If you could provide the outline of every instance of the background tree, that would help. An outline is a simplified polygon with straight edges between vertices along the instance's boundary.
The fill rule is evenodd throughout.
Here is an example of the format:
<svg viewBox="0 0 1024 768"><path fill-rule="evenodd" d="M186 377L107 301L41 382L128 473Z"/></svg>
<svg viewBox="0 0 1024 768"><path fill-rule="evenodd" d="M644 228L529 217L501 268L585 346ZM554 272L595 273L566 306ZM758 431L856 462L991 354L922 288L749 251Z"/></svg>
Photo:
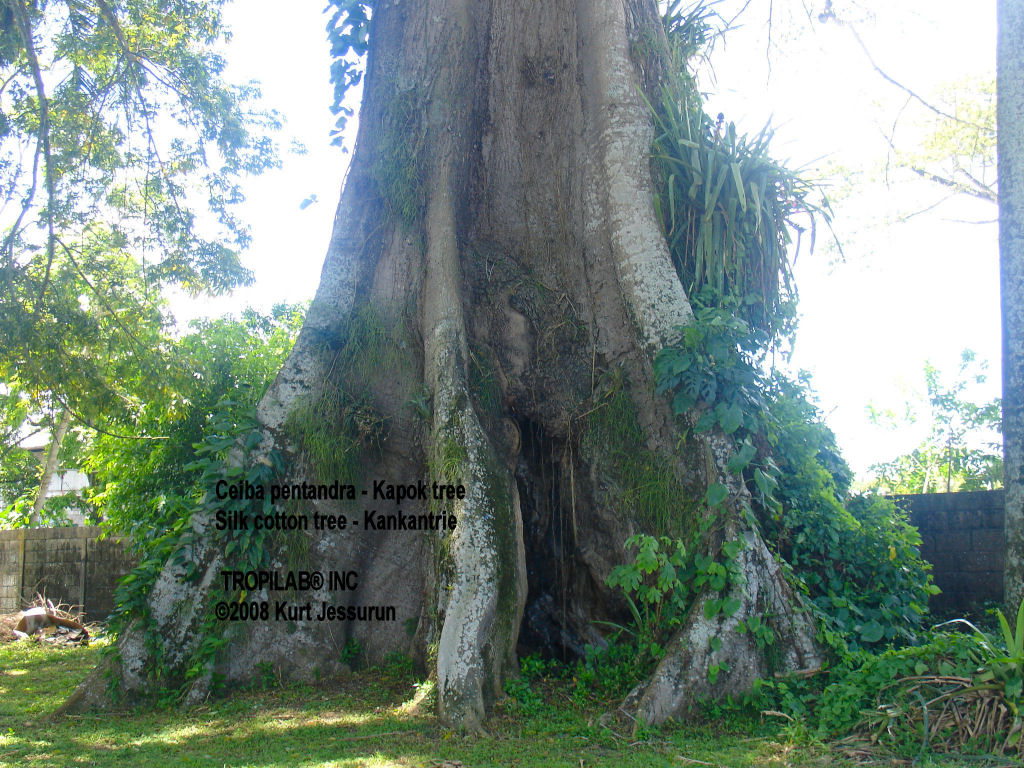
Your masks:
<svg viewBox="0 0 1024 768"><path fill-rule="evenodd" d="M962 194L995 203L999 197L996 182L996 106L995 81L979 78L971 78L946 86L935 100L937 105L925 110L927 121L921 120L923 135L911 151L904 140L902 149L890 141L896 164L943 188L950 194Z"/></svg>
<svg viewBox="0 0 1024 768"><path fill-rule="evenodd" d="M82 455L82 467L90 473L91 485L85 495L90 505L102 510L108 529L125 538L140 552L183 520L187 522L194 507L202 500L203 488L195 448L212 430L213 419L243 421L265 392L292 345L302 322L302 307L278 305L269 316L248 309L242 316L193 321L190 333L168 345L166 354L171 365L166 375L170 384L163 398L152 398L141 406L136 424L131 425L133 434L166 436L160 441L133 440L111 435L97 434Z"/></svg>
<svg viewBox="0 0 1024 768"><path fill-rule="evenodd" d="M166 368L159 339L167 319L160 298L163 287L177 286L191 292L222 292L250 277L237 258L248 237L232 210L241 197L239 178L275 164L276 156L266 131L278 125L275 116L254 110L255 86L236 87L223 81L224 62L217 49L224 39L219 2L121 0L30 2L7 0L0 9L0 274L0 378L31 396L36 411L49 413L54 427L35 505L37 514L67 426L74 423L116 431L117 420L131 420L146 392L128 392L121 383L130 378L159 393ZM147 375L126 376L126 365Z"/></svg>
<svg viewBox="0 0 1024 768"><path fill-rule="evenodd" d="M1016 606L1024 597L1024 86L1024 48L1020 45L1024 37L1024 3L1019 0L1002 0L998 3L999 35L997 52L998 132L998 169L1000 196L1000 259L1003 349L1003 412L1006 549L1006 596L1008 606Z"/></svg>
<svg viewBox="0 0 1024 768"><path fill-rule="evenodd" d="M40 426L32 426L29 422L30 402L23 392L9 390L0 396L0 452L0 509L6 510L15 500L22 499L23 504L27 503L27 495L31 492L36 468L36 461L30 452L21 445L27 440L35 436L44 428Z"/></svg>
<svg viewBox="0 0 1024 768"><path fill-rule="evenodd" d="M906 429L922 419L929 423L929 435L917 448L890 461L873 465L870 470L876 477L870 487L882 493L918 493L980 490L1001 487L1003 474L1001 445L988 442L997 437L1000 430L1000 399L980 404L969 398L969 387L985 381L984 363L977 367L973 352L964 349L959 368L953 381L945 381L941 372L929 363L924 366L927 412L918 412L914 403L907 403L905 416L872 410L870 416L875 423L884 424L893 429Z"/></svg>

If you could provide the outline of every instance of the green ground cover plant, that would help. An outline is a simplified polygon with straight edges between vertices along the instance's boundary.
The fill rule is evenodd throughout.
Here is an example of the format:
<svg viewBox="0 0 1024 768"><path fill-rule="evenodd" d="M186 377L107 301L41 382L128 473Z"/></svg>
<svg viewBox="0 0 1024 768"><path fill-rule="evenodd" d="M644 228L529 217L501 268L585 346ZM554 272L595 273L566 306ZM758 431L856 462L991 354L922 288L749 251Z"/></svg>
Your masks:
<svg viewBox="0 0 1024 768"><path fill-rule="evenodd" d="M833 668L811 678L790 678L763 682L752 702L755 706L778 711L818 739L841 738L850 748L872 751L880 750L909 760L929 753L954 753L1016 766L1024 756L1022 711L1024 680L1024 603L1011 619L996 610L996 629L987 633L963 619L945 622L926 634L918 644L876 652L859 651L846 654Z"/></svg>
<svg viewBox="0 0 1024 768"><path fill-rule="evenodd" d="M186 711L173 707L147 706L124 712L51 719L50 714L99 659L101 648L54 648L31 642L0 644L0 766L135 766L305 766L311 768L342 768L398 766L421 768L460 764L477 768L517 766L639 768L654 766L772 766L797 768L850 767L854 763L816 743L789 739L774 723L755 714L724 713L713 722L665 727L636 739L624 737L600 725L601 705L577 701L573 694L579 682L571 675L554 674L548 662L527 664L523 683L531 688L537 703L531 712L523 712L511 698L498 707L487 737L462 737L440 727L433 712L430 683L415 680L408 664L396 662L321 685L278 685L271 671L258 686ZM952 768L963 763L927 757L917 764L925 768Z"/></svg>
<svg viewBox="0 0 1024 768"><path fill-rule="evenodd" d="M741 318L735 299L722 298L706 287L694 299L695 317L677 345L662 350L654 362L658 387L671 401L675 413L691 434L719 430L732 439L734 449L727 468L743 480L749 492L748 517L763 530L765 540L788 565L794 585L807 596L820 623L822 640L840 654L861 648L882 649L893 643L913 643L924 623L929 595L936 591L920 553L920 535L894 503L877 496L850 496L849 489L852 474L838 452L834 437L821 418L806 381L790 379L768 368L766 358L771 347L769 335ZM641 547L634 566L657 580L645 582L616 577L615 583L645 606L668 595L676 610L668 615L686 612L687 597L706 584L720 590L729 576L730 552L722 551L719 563L699 563L696 542L665 542L660 551L688 552L692 563L674 570L657 561L650 549ZM706 502L711 509L728 494L718 483L708 488ZM667 588L677 577L682 584Z"/></svg>

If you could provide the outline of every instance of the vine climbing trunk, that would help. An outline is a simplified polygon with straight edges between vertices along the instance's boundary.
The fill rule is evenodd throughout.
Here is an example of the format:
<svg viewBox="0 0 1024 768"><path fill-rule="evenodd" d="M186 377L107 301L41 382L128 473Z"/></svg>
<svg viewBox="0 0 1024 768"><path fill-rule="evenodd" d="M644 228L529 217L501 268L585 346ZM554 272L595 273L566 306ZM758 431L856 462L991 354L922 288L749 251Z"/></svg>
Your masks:
<svg viewBox="0 0 1024 768"><path fill-rule="evenodd" d="M706 546L741 541L740 577L731 586L741 606L726 623L769 612L785 630L778 668L811 666L817 658L811 629L753 522L743 518L744 485L727 476L721 436L683 441L668 403L654 393L653 356L694 317L655 215L649 155L654 134L646 94L654 94L665 62L665 35L653 0L428 0L375 4L359 134L320 285L295 348L258 409L263 440L249 460L285 466L278 485L343 483L355 489L355 500L320 498L281 505L284 512L306 519L347 517L348 527L305 531L267 541L269 569L358 573L358 587L340 592L325 585L307 592L311 605L391 610L342 621L322 621L304 614L233 624L225 632L231 654L197 656L210 632L209 604L223 599L222 571L237 568L216 532L214 511L197 512L187 556L169 562L150 593L147 621L160 635L158 660L142 622L121 636L118 674L126 690L143 689L157 661L165 674L184 676L194 701L206 696L215 674L244 681L266 663L293 677L338 673L358 648L370 662L396 651L412 654L436 680L440 716L448 723L476 731L525 650L572 658L602 640L599 621L624 621L628 606L606 583L612 568L630 558L623 543L637 531L678 532L691 523L709 482L731 483L725 525L716 527ZM651 686L637 693L639 715L653 722L684 711L699 696L720 694L708 681L708 664L735 661L721 696L747 688L768 665L743 658L762 651L733 631L711 655L703 646L728 627L693 610ZM638 501L640 486L661 490L658 513Z"/></svg>

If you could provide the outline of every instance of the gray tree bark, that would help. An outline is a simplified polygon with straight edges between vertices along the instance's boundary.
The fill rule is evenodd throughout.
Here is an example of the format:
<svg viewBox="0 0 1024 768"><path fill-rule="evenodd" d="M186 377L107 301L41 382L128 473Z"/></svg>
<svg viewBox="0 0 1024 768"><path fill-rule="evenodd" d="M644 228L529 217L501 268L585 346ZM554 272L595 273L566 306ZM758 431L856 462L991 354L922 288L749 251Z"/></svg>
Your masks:
<svg viewBox="0 0 1024 768"><path fill-rule="evenodd" d="M1013 611L1024 597L1024 0L1000 0L997 7L998 33L997 56L997 101L1000 271L1001 276L1003 412L1006 558L1004 570L1006 604Z"/></svg>
<svg viewBox="0 0 1024 768"><path fill-rule="evenodd" d="M735 518L724 535L744 541L744 583L733 587L743 605L732 621L771 611L791 648L781 648L782 668L813 666L817 659L812 628L756 529L741 521L742 490L724 469L726 456L715 439L681 449L669 405L654 394L652 357L693 316L655 216L649 157L654 128L642 92L655 93L664 35L653 0L426 0L376 4L359 135L317 294L292 354L258 409L268 441L289 457L291 481L327 482L289 425L294 414L329 384L358 396L388 430L360 453L360 482L458 481L468 489L453 511L459 521L453 534L396 531L318 532L309 545L310 569L356 568L361 578L351 604L391 604L400 620L390 623L264 622L236 628L230 654L192 684L191 700L203 699L214 670L235 681L251 678L259 663L270 663L290 677L337 674L341 649L354 639L373 661L393 651L412 653L437 680L440 717L456 727L479 730L506 677L516 674L519 641L551 654L576 654L601 639L595 620L626 620L626 603L605 584L612 567L631 558L623 546L647 510L616 508L600 445L580 439L590 413L601 406L603 373L621 377L650 449L670 458L693 500L700 499L709 482L732 482ZM644 695L638 714L653 723L685 711L696 698L744 691L765 669L748 637L706 621L700 609L693 611L665 664L676 666ZM149 610L164 642L162 665L180 669L200 640L196 630L226 558L208 541L194 549L202 577L185 587L169 563L152 593ZM336 365L352 340L351 322L370 306L389 329L386 345L401 358L350 377ZM117 675L125 691L143 689L154 658L141 630L122 635ZM708 685L708 663L732 661L728 687ZM340 513L339 503L315 502L306 511ZM404 503L408 515L430 512L427 502ZM704 646L719 633L724 645L712 654ZM83 692L75 705L101 701ZM692 502L679 498L680 520Z"/></svg>

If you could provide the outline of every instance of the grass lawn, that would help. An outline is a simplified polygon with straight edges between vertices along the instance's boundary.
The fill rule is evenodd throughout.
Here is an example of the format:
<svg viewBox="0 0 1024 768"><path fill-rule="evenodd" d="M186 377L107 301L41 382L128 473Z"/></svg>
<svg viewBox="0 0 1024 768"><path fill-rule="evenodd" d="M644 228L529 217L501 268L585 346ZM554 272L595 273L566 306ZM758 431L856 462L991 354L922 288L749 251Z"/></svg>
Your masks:
<svg viewBox="0 0 1024 768"><path fill-rule="evenodd" d="M243 691L190 711L148 705L121 712L53 719L48 716L99 660L100 648L54 648L30 642L0 644L0 766L68 767L75 766L218 766L299 766L341 768L400 766L423 768L471 768L527 766L578 768L742 766L814 767L854 765L821 745L795 744L779 734L775 725L733 716L699 726L676 726L659 729L640 742L623 739L597 724L598 711L582 711L571 703L566 682L553 681L543 685L543 700L525 711L514 702L501 707L488 726L491 737L462 737L438 725L432 706L416 707L414 699L428 690L398 668L365 671L323 688L296 685L278 686L269 678L267 689ZM949 768L967 763L924 757L916 765ZM1007 762L969 761L973 765L1012 765ZM873 765L901 765L910 763L881 760Z"/></svg>

